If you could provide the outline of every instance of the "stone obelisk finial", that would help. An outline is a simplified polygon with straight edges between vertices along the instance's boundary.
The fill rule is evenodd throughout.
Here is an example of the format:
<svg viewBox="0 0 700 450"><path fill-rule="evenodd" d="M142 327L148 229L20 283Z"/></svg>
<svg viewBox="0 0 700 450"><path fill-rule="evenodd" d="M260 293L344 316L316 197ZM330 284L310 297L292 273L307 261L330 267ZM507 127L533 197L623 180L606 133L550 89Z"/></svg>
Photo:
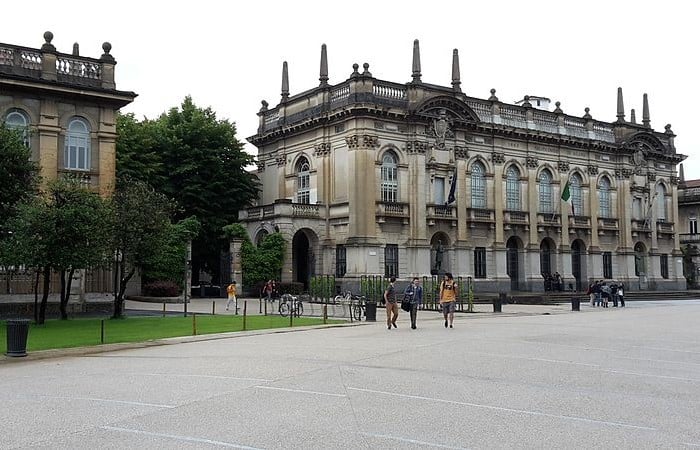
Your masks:
<svg viewBox="0 0 700 450"><path fill-rule="evenodd" d="M631 116L630 121L632 124L636 124L636 113L634 108L632 109L631 110Z"/></svg>
<svg viewBox="0 0 700 450"><path fill-rule="evenodd" d="M420 59L419 40L415 38L413 45L412 75L413 81L415 83L421 83L421 68Z"/></svg>
<svg viewBox="0 0 700 450"><path fill-rule="evenodd" d="M685 183L684 168L684 167L683 163L680 163L679 172L679 179L680 183Z"/></svg>
<svg viewBox="0 0 700 450"><path fill-rule="evenodd" d="M328 76L328 68L327 53L327 49L326 44L322 44L321 51L320 70L319 74L320 86L327 86L329 77Z"/></svg>
<svg viewBox="0 0 700 450"><path fill-rule="evenodd" d="M643 96L643 111L642 122L644 127L650 128L650 117L649 112L648 97L646 93L644 93Z"/></svg>
<svg viewBox="0 0 700 450"><path fill-rule="evenodd" d="M622 88L618 86L617 97L617 122L624 122L625 120L625 116L623 98Z"/></svg>
<svg viewBox="0 0 700 450"><path fill-rule="evenodd" d="M461 92L461 88L459 60L458 49L453 49L452 66L452 84L454 92Z"/></svg>
<svg viewBox="0 0 700 450"><path fill-rule="evenodd" d="M289 95L289 85L288 68L287 61L284 61L282 71L282 84L281 91L282 102L284 102L288 99Z"/></svg>

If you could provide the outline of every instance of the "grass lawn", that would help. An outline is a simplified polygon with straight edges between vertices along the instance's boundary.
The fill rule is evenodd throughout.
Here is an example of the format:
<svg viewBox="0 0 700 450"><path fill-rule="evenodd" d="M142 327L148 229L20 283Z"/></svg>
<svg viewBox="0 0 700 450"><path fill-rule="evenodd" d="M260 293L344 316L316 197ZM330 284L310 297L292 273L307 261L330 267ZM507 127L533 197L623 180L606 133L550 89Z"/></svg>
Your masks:
<svg viewBox="0 0 700 450"><path fill-rule="evenodd" d="M170 317L129 317L125 319L104 319L104 343L140 342L154 339L193 335L193 317ZM101 344L101 319L71 319L69 320L47 320L44 325L31 324L28 336L27 351L97 345ZM243 317L226 315L196 315L196 334L199 335L243 330ZM289 327L289 318L272 315L268 316L246 316L246 330L253 330ZM294 317L293 326L317 325L324 323L322 318ZM7 345L5 321L0 321L0 354L5 354ZM342 323L337 320L328 320L328 323Z"/></svg>

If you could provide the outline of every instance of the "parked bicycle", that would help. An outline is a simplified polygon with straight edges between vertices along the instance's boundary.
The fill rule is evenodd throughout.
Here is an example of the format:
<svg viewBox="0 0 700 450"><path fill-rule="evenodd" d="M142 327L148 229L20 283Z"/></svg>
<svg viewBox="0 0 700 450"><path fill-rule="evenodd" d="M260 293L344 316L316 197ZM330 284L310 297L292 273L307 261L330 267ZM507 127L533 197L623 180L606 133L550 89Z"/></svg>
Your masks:
<svg viewBox="0 0 700 450"><path fill-rule="evenodd" d="M289 294L284 294L280 297L279 312L281 316L286 317L290 314L292 314L296 317L299 317L303 315L303 305L302 301L297 298L299 297Z"/></svg>
<svg viewBox="0 0 700 450"><path fill-rule="evenodd" d="M347 304L349 309L352 320L361 321L363 316L365 316L365 303L366 297L362 296L354 295L351 291L347 291L344 295L338 295L334 297L334 304Z"/></svg>

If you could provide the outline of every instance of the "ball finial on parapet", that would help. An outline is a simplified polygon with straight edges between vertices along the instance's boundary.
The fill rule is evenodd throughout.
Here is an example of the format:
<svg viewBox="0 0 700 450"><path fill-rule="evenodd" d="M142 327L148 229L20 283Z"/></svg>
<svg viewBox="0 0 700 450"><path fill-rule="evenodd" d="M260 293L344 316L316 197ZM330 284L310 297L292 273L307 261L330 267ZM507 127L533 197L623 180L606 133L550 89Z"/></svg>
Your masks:
<svg viewBox="0 0 700 450"><path fill-rule="evenodd" d="M496 89L494 88L493 87L490 91L491 95L488 100L494 102L495 102L499 101L497 96L495 95L496 93Z"/></svg>

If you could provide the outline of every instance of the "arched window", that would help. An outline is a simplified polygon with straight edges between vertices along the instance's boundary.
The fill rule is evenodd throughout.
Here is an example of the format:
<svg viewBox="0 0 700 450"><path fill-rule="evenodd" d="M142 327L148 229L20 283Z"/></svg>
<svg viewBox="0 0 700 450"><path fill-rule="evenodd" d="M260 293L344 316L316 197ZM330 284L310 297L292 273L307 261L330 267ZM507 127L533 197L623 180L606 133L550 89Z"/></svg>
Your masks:
<svg viewBox="0 0 700 450"><path fill-rule="evenodd" d="M552 188L552 177L551 173L547 170L543 170L539 177L539 194L540 212L547 213L553 213Z"/></svg>
<svg viewBox="0 0 700 450"><path fill-rule="evenodd" d="M471 190L472 208L481 208L483 209L487 207L486 190L485 168L483 164L479 162L473 162L471 170Z"/></svg>
<svg viewBox="0 0 700 450"><path fill-rule="evenodd" d="M26 147L30 147L29 134L29 129L28 131L29 121L28 116L23 111L15 109L10 111L6 116L5 120L5 124L7 128L12 129L19 131L22 135L23 141Z"/></svg>
<svg viewBox="0 0 700 450"><path fill-rule="evenodd" d="M521 211L521 206L520 177L520 173L518 169L515 165L511 165L507 170L506 175L506 209L514 211Z"/></svg>
<svg viewBox="0 0 700 450"><path fill-rule="evenodd" d="M310 166L306 157L299 158L297 165L297 188L296 203L310 204Z"/></svg>
<svg viewBox="0 0 700 450"><path fill-rule="evenodd" d="M582 189L582 180L580 174L574 173L570 178L570 190L572 205L572 214L580 216L584 214L584 207Z"/></svg>
<svg viewBox="0 0 700 450"><path fill-rule="evenodd" d="M64 160L64 167L68 169L81 170L90 170L90 128L87 122L80 118L74 118L69 123L65 141Z"/></svg>
<svg viewBox="0 0 700 450"><path fill-rule="evenodd" d="M603 218L609 218L612 216L610 194L610 186L611 188L610 180L606 177L602 177L599 182L598 187L599 209L599 216Z"/></svg>
<svg viewBox="0 0 700 450"><path fill-rule="evenodd" d="M382 158L381 173L381 198L382 202L398 202L398 190L397 157L393 152L387 151Z"/></svg>
<svg viewBox="0 0 700 450"><path fill-rule="evenodd" d="M665 196L666 192L665 188L662 184L658 184L656 188L657 217L657 221L664 221L667 219L666 202Z"/></svg>

